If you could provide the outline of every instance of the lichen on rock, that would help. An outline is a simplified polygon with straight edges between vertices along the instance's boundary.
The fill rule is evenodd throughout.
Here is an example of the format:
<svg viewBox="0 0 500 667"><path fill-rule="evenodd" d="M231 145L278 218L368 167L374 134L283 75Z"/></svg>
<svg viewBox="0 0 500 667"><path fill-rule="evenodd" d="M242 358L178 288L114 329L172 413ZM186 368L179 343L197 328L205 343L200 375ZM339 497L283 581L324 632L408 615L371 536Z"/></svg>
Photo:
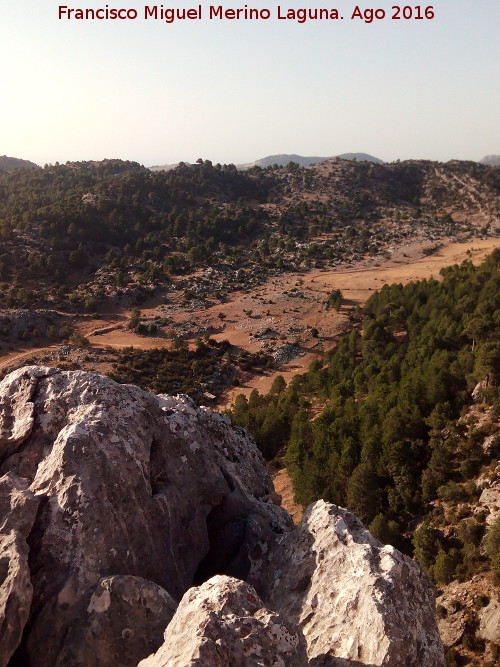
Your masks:
<svg viewBox="0 0 500 667"><path fill-rule="evenodd" d="M307 664L304 638L301 629L266 607L253 588L245 582L226 576L219 575L212 578L199 587L191 588L184 596L173 619L166 630L163 644L156 654L141 662L139 667L227 667L231 666L252 667L301 667Z"/></svg>

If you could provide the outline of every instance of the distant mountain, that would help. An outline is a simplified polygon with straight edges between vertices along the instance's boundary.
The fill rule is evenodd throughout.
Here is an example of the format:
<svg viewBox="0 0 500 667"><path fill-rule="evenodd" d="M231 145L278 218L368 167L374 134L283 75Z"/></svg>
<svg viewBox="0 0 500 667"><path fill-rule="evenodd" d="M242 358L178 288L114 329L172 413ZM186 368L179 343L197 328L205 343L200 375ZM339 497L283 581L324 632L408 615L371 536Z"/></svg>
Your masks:
<svg viewBox="0 0 500 667"><path fill-rule="evenodd" d="M296 163L304 167L327 160L329 157L321 157L313 156L307 157L295 154L279 154L269 156L259 159L254 162L246 164L240 164L236 166L240 169L250 168L253 166L258 166L262 168L275 165L281 166L285 166L291 162Z"/></svg>
<svg viewBox="0 0 500 667"><path fill-rule="evenodd" d="M28 169L33 169L39 167L36 164L27 160L20 159L3 155L5 156L0 156L0 172L12 171L12 170L21 168Z"/></svg>
<svg viewBox="0 0 500 667"><path fill-rule="evenodd" d="M169 171L176 168L180 163L173 163L171 164L157 165L149 167L149 170L154 171ZM187 161L185 164L189 164Z"/></svg>
<svg viewBox="0 0 500 667"><path fill-rule="evenodd" d="M295 154L281 154L269 156L262 158L250 163L236 164L238 170L246 170L256 166L263 168L274 165L285 166L291 162L296 163L303 167L322 162L329 159L339 158L347 160L362 161L366 161L378 164L384 164L383 160L365 153L345 153L340 155L324 157L314 156L303 156ZM148 167L152 171L168 171L177 167L179 163L158 165Z"/></svg>
<svg viewBox="0 0 500 667"><path fill-rule="evenodd" d="M362 161L372 162L378 164L384 164L384 161L378 158L365 153L346 153L336 156L336 157L347 160Z"/></svg>
<svg viewBox="0 0 500 667"><path fill-rule="evenodd" d="M303 167L309 166L330 159L337 157L342 159L360 161L366 161L380 164L384 164L383 160L365 153L345 153L340 155L323 157L313 156L303 156L295 154L281 154L268 156L251 163L237 165L238 169L247 169L256 166L263 168L277 164L279 166L285 166L291 162L296 163Z"/></svg>
<svg viewBox="0 0 500 667"><path fill-rule="evenodd" d="M480 162L480 164L483 164L491 166L500 166L500 155L488 155L483 158Z"/></svg>

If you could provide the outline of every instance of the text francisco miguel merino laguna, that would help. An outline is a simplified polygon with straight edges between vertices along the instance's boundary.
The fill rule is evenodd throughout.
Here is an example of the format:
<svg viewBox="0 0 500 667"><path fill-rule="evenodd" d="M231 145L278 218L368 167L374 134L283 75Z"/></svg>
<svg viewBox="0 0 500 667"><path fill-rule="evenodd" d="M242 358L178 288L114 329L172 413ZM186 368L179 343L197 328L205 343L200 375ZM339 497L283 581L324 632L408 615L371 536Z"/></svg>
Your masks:
<svg viewBox="0 0 500 667"><path fill-rule="evenodd" d="M58 18L70 20L141 20L159 20L168 23L183 20L200 20L206 18L210 20L267 20L273 18L294 20L303 24L306 20L331 19L339 19L343 18L336 9L292 9L279 6L275 7L273 12L266 8L249 8L246 4L240 8L227 8L220 5L199 6L190 8L171 8L160 5L144 6L142 10L131 8L112 8L107 3L104 7L83 9L65 6L58 6Z"/></svg>

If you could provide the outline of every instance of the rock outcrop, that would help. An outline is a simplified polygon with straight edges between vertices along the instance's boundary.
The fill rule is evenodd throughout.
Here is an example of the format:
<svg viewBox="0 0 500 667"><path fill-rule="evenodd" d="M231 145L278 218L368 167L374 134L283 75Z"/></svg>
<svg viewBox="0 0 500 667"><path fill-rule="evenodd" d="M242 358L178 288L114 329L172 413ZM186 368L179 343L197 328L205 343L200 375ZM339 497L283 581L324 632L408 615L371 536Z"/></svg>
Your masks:
<svg viewBox="0 0 500 667"><path fill-rule="evenodd" d="M252 587L246 583L236 579L220 575L212 578L201 586L190 589L184 596L171 623L167 628L163 644L156 654L141 662L139 667L226 667L235 666L302 667L308 664L304 639L300 628L282 618L277 613L267 609Z"/></svg>
<svg viewBox="0 0 500 667"><path fill-rule="evenodd" d="M192 665L227 667L263 665L289 666L378 665L388 667L441 667L444 663L434 618L433 587L415 563L390 547L383 547L347 511L321 501L311 507L296 530L285 510L274 504L272 484L254 441L225 417L195 406L187 397L156 396L132 386L118 384L95 373L65 372L52 368L26 367L9 374L0 385L0 667L116 667Z"/></svg>
<svg viewBox="0 0 500 667"><path fill-rule="evenodd" d="M487 511L486 523L491 526L497 521L500 516L500 466L497 466L491 478L483 483L484 484L478 504L482 508Z"/></svg>
<svg viewBox="0 0 500 667"><path fill-rule="evenodd" d="M58 663L66 665L79 665L87 667L99 667L105 665L135 665L155 647L162 643L164 630L171 620L175 612L177 604L165 590L148 580L127 575L104 577L96 587L84 612L83 617L77 625L68 629L68 634L64 642L64 647L58 657Z"/></svg>
<svg viewBox="0 0 500 667"><path fill-rule="evenodd" d="M31 309L11 309L7 310L0 310L0 337L18 340L34 338L47 335L52 327L54 335L59 329L68 319L56 311L52 310L42 309L35 310Z"/></svg>
<svg viewBox="0 0 500 667"><path fill-rule="evenodd" d="M480 611L479 616L480 622L478 634L481 638L495 643L500 644L500 601L497 599L491 601L487 606Z"/></svg>
<svg viewBox="0 0 500 667"><path fill-rule="evenodd" d="M444 656L434 617L434 592L428 579L415 562L390 546L384 546L371 536L355 516L343 509L319 500L307 510L301 522L294 532L283 536L281 542L269 555L264 569L268 577L265 585L268 605L302 627L307 643L308 656L312 664L325 667L342 664L381 665L395 667L433 667L444 664Z"/></svg>
<svg viewBox="0 0 500 667"><path fill-rule="evenodd" d="M232 426L227 418L195 407L189 399L155 396L132 386L122 386L95 373L63 372L50 368L27 367L9 374L0 385L0 473L21 476L40 505L36 522L29 535L31 582L23 565L24 586L34 585L31 613L20 654L24 663L45 667L67 664L75 639L91 634L96 615L87 613L104 577L120 575L143 578L161 587L177 602L189 587L220 571L244 578L261 562L263 550L292 525L287 513L268 500L273 487L255 444L242 430ZM143 620L135 617L140 627L126 626L140 634ZM157 644L146 647L143 658L157 648ZM19 558L25 563L27 544ZM136 664L136 657L120 665ZM30 606L27 594L23 603Z"/></svg>
<svg viewBox="0 0 500 667"><path fill-rule="evenodd" d="M439 633L445 648L458 647L463 643L464 636L476 634L479 639L500 643L500 606L495 586L487 571L474 576L468 581L460 582L454 581L442 587L442 591L436 601ZM478 603L487 605L480 608ZM496 635L497 639L493 639Z"/></svg>
<svg viewBox="0 0 500 667"><path fill-rule="evenodd" d="M26 540L34 523L39 502L27 488L27 481L9 473L0 478L0 667L5 667L20 642L24 628L29 616L33 590L28 560L29 549Z"/></svg>

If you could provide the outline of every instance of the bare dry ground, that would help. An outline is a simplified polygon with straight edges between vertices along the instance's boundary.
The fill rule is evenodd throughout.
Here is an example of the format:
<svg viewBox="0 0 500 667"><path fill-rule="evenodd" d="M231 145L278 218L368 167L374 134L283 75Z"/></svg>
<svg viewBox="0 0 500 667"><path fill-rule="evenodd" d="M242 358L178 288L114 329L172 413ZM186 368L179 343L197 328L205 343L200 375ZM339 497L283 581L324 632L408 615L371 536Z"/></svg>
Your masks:
<svg viewBox="0 0 500 667"><path fill-rule="evenodd" d="M438 279L441 268L469 260L478 265L492 250L500 245L500 239L489 238L457 243L444 243L433 255L425 256L423 250L433 244L426 242L415 242L394 250L391 259L375 262L369 259L355 265L329 270L315 270L295 275L284 274L273 278L258 287L232 294L231 302L187 313L174 301L171 316L175 326L190 322L214 327L218 332L211 336L218 340L226 339L233 345L255 353L268 343L264 332L271 330L277 346L290 342L296 343L301 355L279 368L264 374L247 375L240 386L232 388L225 393L218 405L219 409L229 407L240 392L248 396L254 388L265 394L269 390L276 375L281 374L288 383L296 374L305 372L312 361L334 346L337 337L349 327L349 314L356 305L362 305L374 291L386 284L403 283L433 277ZM92 319L87 316L76 323L76 330L89 339L91 346L119 348L127 346L143 349L172 346L168 338L140 336L123 328L132 314L129 309ZM301 519L302 509L294 503L291 484L286 468L272 474L276 492L283 496L283 505L292 515L296 523ZM39 348L26 347L7 351L0 357L0 369L39 353L53 351L58 345L49 345ZM161 298L155 297L141 307L141 312L144 317L165 316L165 306ZM327 294L334 289L340 289L346 302L339 313L325 308L324 303ZM106 372L105 364L95 363L91 367L101 372ZM311 332L314 326L320 335L315 338Z"/></svg>
<svg viewBox="0 0 500 667"><path fill-rule="evenodd" d="M335 345L335 341L348 325L350 311L357 305L362 305L374 290L395 282L405 283L433 276L439 280L439 271L444 267L470 259L476 264L480 263L489 252L500 245L500 239L487 238L458 243L446 243L430 256L423 256L423 249L433 244L422 242L411 243L394 251L390 259L376 262L368 259L355 265L335 269L315 270L294 275L285 274L272 278L258 287L233 293L230 302L187 313L181 308L181 296L170 298L172 312L168 312L174 327L191 323L213 328L216 332L211 336L218 340L226 339L233 345L254 353L266 347L269 335L277 347L286 343L296 343L301 356L270 373L245 377L243 385L227 392L219 406L224 407L230 405L238 393L248 394L255 388L262 392L268 391L277 373L289 381L294 375L305 371L313 360ZM171 341L164 337L141 336L125 328L131 314L130 310L121 310L92 319L87 316L76 321L76 330L88 338L91 346L119 348L129 346L141 349L171 346ZM57 345L47 344L38 348L25 346L12 350L0 350L0 368L42 351L55 349ZM140 308L144 317L164 316L168 309L158 295ZM324 307L325 296L333 289L340 289L346 302L340 313ZM320 335L316 338L310 333L315 327Z"/></svg>
<svg viewBox="0 0 500 667"><path fill-rule="evenodd" d="M269 470L274 486L275 492L281 496L281 505L291 516L294 524L297 525L301 520L303 516L305 508L294 501L292 483L286 467L276 471Z"/></svg>
<svg viewBox="0 0 500 667"><path fill-rule="evenodd" d="M260 343L252 338L252 333L267 327L274 329L291 340L295 335L304 354L281 369L268 374L249 377L243 385L232 389L226 393L219 407L229 407L238 393L248 395L254 389L267 393L277 374L281 374L288 383L296 374L305 372L312 361L334 346L336 338L347 328L349 312L357 305L362 305L374 291L386 284L399 283L406 284L410 281L433 277L439 279L439 273L442 268L470 259L474 264L479 264L496 247L500 246L500 239L487 238L474 240L463 243L447 243L432 255L423 257L422 251L429 243L413 243L396 251L390 259L376 264L368 260L355 266L331 270L316 270L296 276L284 275L273 279L250 294L240 294L230 303L220 308L226 315L224 331L214 336L253 351L260 349ZM325 309L323 305L327 294L334 289L340 289L346 302L340 313ZM295 287L305 297L293 298L282 296ZM312 338L309 327L316 327L319 332L319 339ZM251 318L247 317L243 310L253 309ZM293 330L305 327L296 334Z"/></svg>

